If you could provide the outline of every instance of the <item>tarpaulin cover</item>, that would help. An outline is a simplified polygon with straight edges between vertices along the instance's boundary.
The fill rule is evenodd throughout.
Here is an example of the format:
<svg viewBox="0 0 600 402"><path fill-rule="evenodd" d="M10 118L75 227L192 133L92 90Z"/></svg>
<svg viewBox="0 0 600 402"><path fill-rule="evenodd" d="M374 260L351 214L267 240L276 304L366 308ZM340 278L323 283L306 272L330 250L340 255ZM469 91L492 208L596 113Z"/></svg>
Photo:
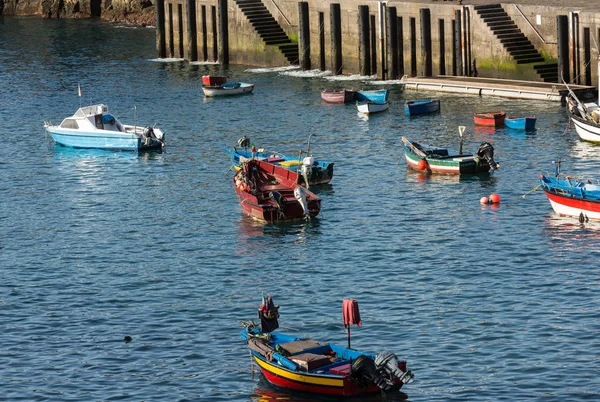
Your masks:
<svg viewBox="0 0 600 402"><path fill-rule="evenodd" d="M343 319L344 327L346 328L350 326L350 324L355 324L361 327L362 323L360 316L358 302L353 299L343 299Z"/></svg>

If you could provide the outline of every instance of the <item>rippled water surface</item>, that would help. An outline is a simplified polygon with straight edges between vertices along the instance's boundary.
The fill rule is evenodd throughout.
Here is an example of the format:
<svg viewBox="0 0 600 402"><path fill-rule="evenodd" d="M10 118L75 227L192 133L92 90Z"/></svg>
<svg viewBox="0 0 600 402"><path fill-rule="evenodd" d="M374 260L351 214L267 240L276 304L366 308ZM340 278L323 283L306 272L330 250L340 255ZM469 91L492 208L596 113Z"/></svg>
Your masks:
<svg viewBox="0 0 600 402"><path fill-rule="evenodd" d="M0 134L3 140L0 159L0 395L10 401L174 400L253 401L287 398L298 402L316 399L272 389L252 368L249 353L239 337L240 321L254 318L262 294L272 294L281 311L281 331L344 344L347 335L341 323L341 301L350 296L359 302L364 326L352 328L352 347L376 353L388 348L407 360L416 380L404 388L410 401L600 400L599 225L555 216L543 193L534 190L539 172L553 170L552 159L566 158L562 171L598 178L600 147L580 142L560 104L402 91L399 85L391 85L391 110L368 119L360 118L353 105L328 105L319 100L322 87L378 88L364 79L336 81L319 72L279 71L155 60L155 30L116 27L93 21L44 20L35 18L0 18ZM266 227L243 216L231 183L231 164L222 147L231 147L245 134L258 145L292 154L305 147L308 135L316 158L335 162L334 181L328 186L314 189L322 199L322 214L312 222ZM88 102L108 104L114 114L126 123L149 124L157 123L167 134L167 151L142 154L69 149L55 145L43 129L45 119L57 123ZM474 151L482 140L493 144L502 169L491 175L467 177L429 176L407 169L400 137L457 149L459 124L467 126L465 148ZM537 115L538 130L527 132L473 127L472 112L501 109L515 115ZM204 99L200 87L201 75L211 73L257 84L253 95L226 99ZM404 100L440 96L442 113L414 118L403 115ZM502 196L501 206L480 206L479 199L494 192Z"/></svg>

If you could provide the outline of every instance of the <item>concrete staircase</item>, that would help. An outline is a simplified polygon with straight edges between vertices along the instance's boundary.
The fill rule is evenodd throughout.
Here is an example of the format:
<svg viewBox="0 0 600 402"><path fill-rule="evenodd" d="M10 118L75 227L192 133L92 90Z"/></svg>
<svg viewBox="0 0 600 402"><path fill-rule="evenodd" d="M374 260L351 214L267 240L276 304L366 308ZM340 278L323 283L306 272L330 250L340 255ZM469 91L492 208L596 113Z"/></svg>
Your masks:
<svg viewBox="0 0 600 402"><path fill-rule="evenodd" d="M502 44L506 50L518 64L540 63L533 66L537 73L544 82L558 82L558 63L547 63L542 56L533 45L521 31L508 14L507 14L499 3L494 5L482 5L474 7L478 14L492 31L496 37Z"/></svg>
<svg viewBox="0 0 600 402"><path fill-rule="evenodd" d="M291 41L290 39L263 3L262 0L234 0L235 2L247 18L266 45L272 45L277 46L291 64L298 64L299 56L299 51L298 44Z"/></svg>

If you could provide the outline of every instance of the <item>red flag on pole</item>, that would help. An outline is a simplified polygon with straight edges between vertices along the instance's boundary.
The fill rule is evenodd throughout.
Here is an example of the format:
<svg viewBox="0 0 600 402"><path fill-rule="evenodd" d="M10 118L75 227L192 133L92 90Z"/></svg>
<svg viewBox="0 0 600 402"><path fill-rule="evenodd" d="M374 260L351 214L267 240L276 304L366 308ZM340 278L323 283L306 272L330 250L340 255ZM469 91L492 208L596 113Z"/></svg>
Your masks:
<svg viewBox="0 0 600 402"><path fill-rule="evenodd" d="M362 325L362 322L360 316L358 302L353 299L343 299L343 319L344 327L347 328L348 334L348 348L350 348L350 325L353 324L360 326Z"/></svg>

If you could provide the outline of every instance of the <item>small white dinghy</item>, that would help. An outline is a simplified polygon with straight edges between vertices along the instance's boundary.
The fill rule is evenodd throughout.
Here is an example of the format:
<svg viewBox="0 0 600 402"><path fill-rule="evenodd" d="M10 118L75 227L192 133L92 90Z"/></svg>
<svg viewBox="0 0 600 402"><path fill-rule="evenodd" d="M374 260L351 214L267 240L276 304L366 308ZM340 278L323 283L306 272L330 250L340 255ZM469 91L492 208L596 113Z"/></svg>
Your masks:
<svg viewBox="0 0 600 402"><path fill-rule="evenodd" d="M382 102L378 101L360 101L356 103L358 112L366 114L371 114L386 111L389 107L389 103L386 101Z"/></svg>

